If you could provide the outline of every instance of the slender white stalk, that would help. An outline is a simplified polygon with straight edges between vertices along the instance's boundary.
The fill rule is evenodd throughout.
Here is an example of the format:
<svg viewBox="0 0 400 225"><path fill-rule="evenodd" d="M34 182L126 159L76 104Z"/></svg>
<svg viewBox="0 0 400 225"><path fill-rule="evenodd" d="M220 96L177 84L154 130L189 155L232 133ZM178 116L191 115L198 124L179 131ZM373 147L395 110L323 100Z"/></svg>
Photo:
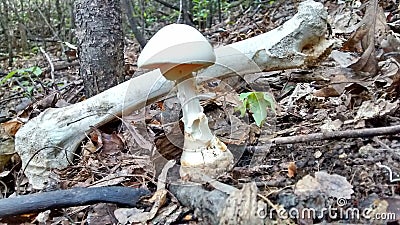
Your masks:
<svg viewBox="0 0 400 225"><path fill-rule="evenodd" d="M185 141L185 148L192 149L198 149L204 146L207 146L214 136L212 134L210 129L208 125L208 120L203 112L203 108L201 107L197 92L197 87L195 77L191 76L178 84L178 97L180 101L182 109L183 115L182 119L184 123L185 129L185 135L189 136L191 141Z"/></svg>
<svg viewBox="0 0 400 225"><path fill-rule="evenodd" d="M181 158L181 168L180 172L182 177L188 176L192 181L201 180L204 175L214 178L229 170L234 165L233 156L224 143L220 141L217 137L213 135L208 125L208 120L201 106L198 98L196 81L193 76L189 76L178 84L178 97L181 103L183 114L184 130L184 143L183 152Z"/></svg>

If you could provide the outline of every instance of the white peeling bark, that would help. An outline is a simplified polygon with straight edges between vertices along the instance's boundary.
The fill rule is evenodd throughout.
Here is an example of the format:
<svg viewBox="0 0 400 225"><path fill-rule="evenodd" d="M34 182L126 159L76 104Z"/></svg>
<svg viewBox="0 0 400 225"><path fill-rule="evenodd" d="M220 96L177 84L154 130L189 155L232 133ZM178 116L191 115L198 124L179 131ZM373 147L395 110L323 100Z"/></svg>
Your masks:
<svg viewBox="0 0 400 225"><path fill-rule="evenodd" d="M163 78L159 70L155 70L132 79L84 101L64 108L57 108L47 109L38 116L27 123L17 132L15 139L15 147L22 160L23 167L27 166L24 172L35 189L40 189L44 187L43 183L47 181L51 168L65 168L68 164L68 159L72 159L73 153L92 126L96 127L109 121L116 115L138 109L166 95L174 87L174 83ZM247 74L262 71L279 70L299 67L311 64L322 55L331 43L325 40L327 13L322 4L309 0L300 4L298 13L291 19L281 26L265 34L229 45L215 49L217 60L215 65L207 68L197 75L203 79Z"/></svg>

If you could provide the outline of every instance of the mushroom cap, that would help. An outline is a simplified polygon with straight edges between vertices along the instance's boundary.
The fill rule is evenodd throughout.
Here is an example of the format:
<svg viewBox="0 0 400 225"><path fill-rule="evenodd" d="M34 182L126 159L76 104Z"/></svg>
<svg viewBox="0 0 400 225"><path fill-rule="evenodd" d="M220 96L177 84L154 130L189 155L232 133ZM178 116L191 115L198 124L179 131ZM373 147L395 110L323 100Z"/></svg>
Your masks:
<svg viewBox="0 0 400 225"><path fill-rule="evenodd" d="M137 62L139 68L152 69L159 68L166 78L172 80L178 80L200 69L211 65L215 63L216 57L213 48L204 36L199 31L192 27L184 24L173 24L165 26L161 29L151 38L142 51Z"/></svg>

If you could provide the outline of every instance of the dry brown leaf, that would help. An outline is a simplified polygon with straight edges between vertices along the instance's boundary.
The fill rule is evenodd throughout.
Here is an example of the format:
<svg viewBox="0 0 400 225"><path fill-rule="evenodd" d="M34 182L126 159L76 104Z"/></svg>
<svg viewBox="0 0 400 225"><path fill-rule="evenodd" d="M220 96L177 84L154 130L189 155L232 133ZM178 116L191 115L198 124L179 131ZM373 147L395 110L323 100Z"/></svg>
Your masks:
<svg viewBox="0 0 400 225"><path fill-rule="evenodd" d="M378 70L378 62L376 57L375 48L375 38L382 39L382 35L389 29L386 23L386 18L384 14L382 9L378 6L378 2L379 1L375 0L370 2L371 3L367 9L363 19L359 28L354 34L354 38L350 38L349 43L346 47L350 48L350 44L356 45L361 44L362 49L363 53L358 61L350 66L353 70L362 72L366 72L371 75L375 75ZM380 40L377 41L380 42Z"/></svg>
<svg viewBox="0 0 400 225"><path fill-rule="evenodd" d="M400 72L399 72L394 76L393 81L391 85L388 90L391 94L396 96L399 97L400 95Z"/></svg>
<svg viewBox="0 0 400 225"><path fill-rule="evenodd" d="M357 29L343 45L341 49L342 51L346 51L353 52L362 53L364 50L362 46L362 42L364 38L368 33L368 28L365 26L361 26L361 27Z"/></svg>
<svg viewBox="0 0 400 225"><path fill-rule="evenodd" d="M141 210L134 208L121 208L114 211L114 213L116 217L121 224L132 223L144 223L148 221L153 219L161 207L165 204L168 192L166 189L162 189L157 191L156 192L149 201L149 202L153 203L153 205L150 211L151 212L145 212Z"/></svg>
<svg viewBox="0 0 400 225"><path fill-rule="evenodd" d="M22 125L23 124L19 121L15 119L8 121L0 124L1 126L1 128L0 129L4 131L7 134L13 137L14 137L16 133Z"/></svg>
<svg viewBox="0 0 400 225"><path fill-rule="evenodd" d="M82 147L84 151L83 150L83 155L86 156L92 153L94 153L98 150L95 145L94 145L92 141L89 141L85 143Z"/></svg>
<svg viewBox="0 0 400 225"><path fill-rule="evenodd" d="M343 122L341 120L337 119L333 121L329 118L326 120L325 120L323 125L321 126L320 127L321 131L326 132L339 130L339 129L343 124Z"/></svg>
<svg viewBox="0 0 400 225"><path fill-rule="evenodd" d="M116 207L116 205L112 204L103 203L99 203L99 204L94 205L88 214L86 223L89 225L100 225L113 224L113 222L114 218L110 215L110 211L114 210Z"/></svg>
<svg viewBox="0 0 400 225"><path fill-rule="evenodd" d="M293 178L296 174L297 172L297 168L295 162L290 162L288 166L288 176L289 178Z"/></svg>
<svg viewBox="0 0 400 225"><path fill-rule="evenodd" d="M332 21L332 26L335 28L334 31L335 34L347 34L352 33L356 29L359 22L362 18L355 13L353 8L348 6L348 4L340 4L334 12L329 14L333 16Z"/></svg>
<svg viewBox="0 0 400 225"><path fill-rule="evenodd" d="M320 171L315 173L315 178L310 175L307 175L297 182L294 192L297 195L302 199L308 199L313 196L323 195L327 197L341 198L350 199L352 193L355 193L352 189L352 185L347 181L345 177L335 174L329 174L324 171Z"/></svg>
<svg viewBox="0 0 400 225"><path fill-rule="evenodd" d="M96 128L94 128L92 132L89 134L90 138L91 141L97 150L98 150L103 147L103 143L101 131Z"/></svg>
<svg viewBox="0 0 400 225"><path fill-rule="evenodd" d="M341 95L344 91L347 85L354 81L349 80L345 75L341 74L336 74L331 77L331 83L330 85L319 90L314 92L314 95L318 97L337 97Z"/></svg>
<svg viewBox="0 0 400 225"><path fill-rule="evenodd" d="M379 116L383 116L389 114L393 112L399 108L399 100L397 100L393 102L388 101L384 99L379 99L375 101L364 101L358 110L354 120L358 120L369 119L375 118Z"/></svg>
<svg viewBox="0 0 400 225"><path fill-rule="evenodd" d="M112 155L121 151L124 149L124 143L120 136L119 135L115 133L111 134L102 133L102 138L103 142L102 153L105 154Z"/></svg>
<svg viewBox="0 0 400 225"><path fill-rule="evenodd" d="M60 96L60 95L57 91L46 96L42 99L33 104L33 108L38 109L46 109L50 107L54 107L58 100L59 100Z"/></svg>
<svg viewBox="0 0 400 225"><path fill-rule="evenodd" d="M340 92L339 94L338 92L335 88L330 85L326 87L324 87L321 89L314 92L313 95L317 97L336 97L340 96Z"/></svg>
<svg viewBox="0 0 400 225"><path fill-rule="evenodd" d="M349 52L344 52L336 50L333 50L330 55L330 59L331 58L337 62L342 67L347 67L356 62L359 57L354 54L356 53L352 53L356 51L356 50ZM344 47L341 48L349 48L344 46ZM344 49L347 50L349 49Z"/></svg>
<svg viewBox="0 0 400 225"><path fill-rule="evenodd" d="M123 122L127 129L128 129L129 133L136 142L141 148L150 150L153 148L153 144L148 140L139 132L137 127L135 126L133 122L126 122L124 118Z"/></svg>

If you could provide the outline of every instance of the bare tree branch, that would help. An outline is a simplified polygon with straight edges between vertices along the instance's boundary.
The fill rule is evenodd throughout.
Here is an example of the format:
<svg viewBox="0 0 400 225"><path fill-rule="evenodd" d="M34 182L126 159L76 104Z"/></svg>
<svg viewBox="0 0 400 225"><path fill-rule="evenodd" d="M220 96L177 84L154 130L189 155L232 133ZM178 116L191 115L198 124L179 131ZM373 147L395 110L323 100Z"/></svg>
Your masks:
<svg viewBox="0 0 400 225"><path fill-rule="evenodd" d="M369 137L385 135L400 134L400 125L396 125L394 126L383 127L375 128L370 128L350 130L340 131L334 131L323 133L315 133L306 135L302 135L286 137L279 137L272 139L272 144L291 144L295 143L308 142L326 140L344 138L352 138Z"/></svg>

